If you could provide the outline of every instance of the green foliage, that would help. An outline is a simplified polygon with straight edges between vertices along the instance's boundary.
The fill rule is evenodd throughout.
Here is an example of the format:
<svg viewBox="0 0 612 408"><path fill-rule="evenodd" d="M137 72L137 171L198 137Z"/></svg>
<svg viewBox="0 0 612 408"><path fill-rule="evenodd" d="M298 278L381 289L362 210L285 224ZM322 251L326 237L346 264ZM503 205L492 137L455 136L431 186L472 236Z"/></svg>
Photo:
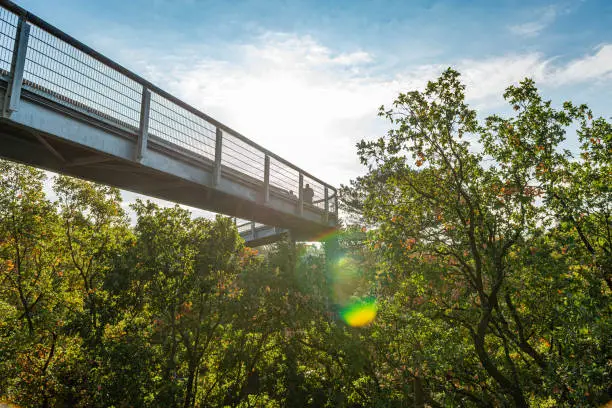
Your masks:
<svg viewBox="0 0 612 408"><path fill-rule="evenodd" d="M610 134L610 126L603 118L593 120L587 107L566 103L561 111L553 108L550 101L543 101L530 79L508 88L504 96L515 112L509 119L493 115L480 124L474 111L467 106L458 73L449 69L436 81L429 83L423 92L401 93L391 109L381 108L380 113L394 126L384 138L358 144L359 156L370 172L343 190L349 202L367 224L375 226L369 234L371 247L381 257L379 279L380 288L406 311L403 319L418 313L428 334L418 345L420 359L406 362L425 382L423 399L442 404L508 405L523 406L547 402L567 406L605 402L610 375L606 360L610 344L603 331L610 329L609 281L610 227L610 155L602 154ZM582 160L574 161L570 153L559 149L569 126L577 125L583 151ZM441 328L451 337L442 344L436 340L446 337L436 331Z"/></svg>
<svg viewBox="0 0 612 408"><path fill-rule="evenodd" d="M44 172L0 160L0 398L25 406L127 407L221 406L388 407L599 406L611 398L611 231L610 206L612 125L604 118L593 118L588 106L565 103L559 109L541 97L533 81L527 79L504 92L511 113L480 119L466 101L459 73L449 69L423 89L400 94L389 109L381 107L379 114L390 122L390 132L376 140L359 142L358 153L368 172L341 189L346 218L353 222L320 245L296 244L289 237L259 251L246 247L229 218L198 219L179 206L164 208L143 200L131 204L135 222L131 225L117 189L61 176L53 179L54 202L44 197ZM353 327L345 312L375 299L376 319L361 327ZM570 130L578 135L579 152L564 151L560 148Z"/></svg>

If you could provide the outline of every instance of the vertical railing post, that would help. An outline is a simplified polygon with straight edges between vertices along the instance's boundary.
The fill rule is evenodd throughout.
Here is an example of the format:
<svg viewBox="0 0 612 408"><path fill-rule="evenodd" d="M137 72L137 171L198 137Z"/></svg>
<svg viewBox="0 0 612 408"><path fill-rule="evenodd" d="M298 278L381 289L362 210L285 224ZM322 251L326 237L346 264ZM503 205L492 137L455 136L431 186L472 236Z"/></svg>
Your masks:
<svg viewBox="0 0 612 408"><path fill-rule="evenodd" d="M334 189L334 207L335 223L338 224L338 195L337 190Z"/></svg>
<svg viewBox="0 0 612 408"><path fill-rule="evenodd" d="M147 147L148 139L148 131L150 110L150 106L151 94L150 90L145 87L143 87L141 102L140 120L136 153L136 161L141 162L145 156Z"/></svg>
<svg viewBox="0 0 612 408"><path fill-rule="evenodd" d="M215 155L215 159L213 173L213 185L217 187L220 183L221 175L222 155L223 134L221 129L217 127L216 132Z"/></svg>
<svg viewBox="0 0 612 408"><path fill-rule="evenodd" d="M325 213L324 218L324 222L327 224L329 220L329 197L328 188L326 185L324 188L324 207Z"/></svg>
<svg viewBox="0 0 612 408"><path fill-rule="evenodd" d="M251 236L254 241L256 237L255 236L255 222L253 221L251 221L251 226L250 224L251 232Z"/></svg>
<svg viewBox="0 0 612 408"><path fill-rule="evenodd" d="M299 185L298 198L299 196L298 205L298 213L301 217L303 214L304 202L303 187L304 181L304 177L302 173L299 173Z"/></svg>
<svg viewBox="0 0 612 408"><path fill-rule="evenodd" d="M269 202L270 194L270 185L269 181L270 177L270 158L266 153L264 161L264 204L267 204Z"/></svg>
<svg viewBox="0 0 612 408"><path fill-rule="evenodd" d="M3 116L7 118L10 114L18 109L22 87L25 63L29 36L30 26L27 22L25 16L19 16L17 26L12 59L10 77L7 90L4 101L3 108Z"/></svg>

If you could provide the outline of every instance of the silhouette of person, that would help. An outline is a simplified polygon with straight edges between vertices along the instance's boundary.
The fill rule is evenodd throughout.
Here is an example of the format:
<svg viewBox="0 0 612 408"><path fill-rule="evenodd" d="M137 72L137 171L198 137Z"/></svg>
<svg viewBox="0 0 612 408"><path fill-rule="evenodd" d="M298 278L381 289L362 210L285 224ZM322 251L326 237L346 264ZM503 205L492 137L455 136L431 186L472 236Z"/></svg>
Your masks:
<svg viewBox="0 0 612 408"><path fill-rule="evenodd" d="M312 188L307 183L303 190L303 198L305 203L312 204L313 202L314 192Z"/></svg>

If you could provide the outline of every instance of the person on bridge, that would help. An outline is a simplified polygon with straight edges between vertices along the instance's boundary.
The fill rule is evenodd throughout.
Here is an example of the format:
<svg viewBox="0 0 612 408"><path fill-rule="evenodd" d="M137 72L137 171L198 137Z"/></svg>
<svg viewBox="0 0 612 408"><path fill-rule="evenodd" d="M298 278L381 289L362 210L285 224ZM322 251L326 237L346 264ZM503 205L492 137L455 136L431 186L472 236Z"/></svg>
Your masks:
<svg viewBox="0 0 612 408"><path fill-rule="evenodd" d="M313 202L314 192L312 188L311 188L309 184L306 184L305 188L303 190L303 198L305 203L312 204Z"/></svg>

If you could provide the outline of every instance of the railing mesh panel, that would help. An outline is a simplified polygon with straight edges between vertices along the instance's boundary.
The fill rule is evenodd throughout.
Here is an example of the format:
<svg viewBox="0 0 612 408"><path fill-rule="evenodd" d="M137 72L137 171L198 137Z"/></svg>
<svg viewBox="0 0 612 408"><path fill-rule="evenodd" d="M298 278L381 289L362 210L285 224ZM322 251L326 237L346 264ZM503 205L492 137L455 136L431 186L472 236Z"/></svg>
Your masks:
<svg viewBox="0 0 612 408"><path fill-rule="evenodd" d="M329 212L333 214L334 213L337 211L336 205L337 201L336 200L337 192L332 190L330 190L329 193L329 198L330 196L329 203Z"/></svg>
<svg viewBox="0 0 612 408"><path fill-rule="evenodd" d="M137 129L139 125L142 86L119 72L114 70L85 53L35 26L31 26L23 78L27 84L40 89L63 101L90 112L129 126Z"/></svg>
<svg viewBox="0 0 612 408"><path fill-rule="evenodd" d="M270 162L270 188L273 193L297 200L299 195L299 172L295 169L271 157Z"/></svg>
<svg viewBox="0 0 612 408"><path fill-rule="evenodd" d="M251 229L251 224L250 222L246 222L244 223L238 224L236 225L237 231L241 234L249 232Z"/></svg>
<svg viewBox="0 0 612 408"><path fill-rule="evenodd" d="M3 75L7 75L10 70L16 32L17 23L18 19L17 16L7 10L0 8L0 69Z"/></svg>
<svg viewBox="0 0 612 408"><path fill-rule="evenodd" d="M249 221L237 219L236 222L236 227L239 233L241 234L250 233L252 226L252 225L251 221ZM255 230L258 230L262 228L266 228L268 227L264 224L255 222L254 225Z"/></svg>
<svg viewBox="0 0 612 408"><path fill-rule="evenodd" d="M254 179L253 181L259 182L263 182L264 176L265 154L261 151L238 138L227 133L223 133L222 161L222 165L247 175Z"/></svg>
<svg viewBox="0 0 612 408"><path fill-rule="evenodd" d="M149 121L149 133L174 144L214 161L215 151L216 130L215 126L198 116L155 93L152 93L151 98Z"/></svg>

